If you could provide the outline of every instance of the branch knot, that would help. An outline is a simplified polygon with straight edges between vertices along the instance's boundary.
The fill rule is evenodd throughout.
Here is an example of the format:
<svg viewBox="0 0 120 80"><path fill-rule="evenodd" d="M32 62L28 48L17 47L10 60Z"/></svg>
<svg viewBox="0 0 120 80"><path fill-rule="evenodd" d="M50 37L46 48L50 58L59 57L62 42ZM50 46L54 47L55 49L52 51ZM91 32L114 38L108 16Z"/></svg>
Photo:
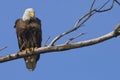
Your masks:
<svg viewBox="0 0 120 80"><path fill-rule="evenodd" d="M116 37L120 35L120 22L115 29L114 32L114 36Z"/></svg>

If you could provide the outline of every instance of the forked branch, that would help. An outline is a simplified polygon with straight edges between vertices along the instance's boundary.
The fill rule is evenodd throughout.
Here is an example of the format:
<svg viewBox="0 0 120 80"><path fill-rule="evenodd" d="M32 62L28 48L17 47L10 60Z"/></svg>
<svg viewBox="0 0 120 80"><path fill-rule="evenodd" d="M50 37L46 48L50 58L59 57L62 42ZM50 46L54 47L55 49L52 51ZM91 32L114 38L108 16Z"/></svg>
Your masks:
<svg viewBox="0 0 120 80"><path fill-rule="evenodd" d="M101 4L101 8L100 6L97 10L97 8L93 9L94 5L96 1L97 0L93 0L93 2L90 8L90 11L79 19L78 20L75 24L73 28L59 35L53 39L49 45L50 46L54 46L57 41L64 36L71 33L75 31L79 28L93 16L94 14L99 13L106 12L112 9L114 5L115 1L116 0L113 0L111 5L109 6L108 7L108 8L103 9L110 1L111 0L106 1L102 6Z"/></svg>
<svg viewBox="0 0 120 80"><path fill-rule="evenodd" d="M54 46L41 47L37 49L35 49L34 53L27 52L29 53L27 54L24 53L26 52L20 52L8 55L1 57L0 58L0 63L12 60L21 58L32 55L35 55L47 53L50 52L48 53L53 52L55 52L69 50L71 49L84 47L96 44L107 40L118 36L120 35L120 24L118 25L117 25L115 29L111 32L107 34L100 37L88 40L79 42L77 42L69 44L62 44Z"/></svg>
<svg viewBox="0 0 120 80"><path fill-rule="evenodd" d="M99 13L106 12L112 9L113 9L115 3L118 3L116 4L120 5L120 2L116 0L112 0L112 4L107 7L109 8L105 8L105 6L111 1L109 0L107 1L102 5L98 8L94 8L94 6L97 0L93 0L93 1L90 7L89 12L85 14L85 15L78 19L78 20L75 24L73 28L61 34L54 38L48 46L46 46L47 41L48 43L49 38L46 40L45 45L44 47L41 47L37 49L36 48L34 52L28 52L27 54L24 52L20 52L4 56L1 56L0 59L0 63L12 60L21 58L32 55L36 55L41 54L53 52L63 51L71 49L84 47L96 44L107 40L118 36L120 35L120 24L118 24L114 30L107 34L100 37L84 41L77 42L73 43L69 43L73 40L82 35L80 34L78 35L69 39L68 40L67 42L63 44L55 45L56 42L62 38L62 37L75 31L88 21L94 14Z"/></svg>

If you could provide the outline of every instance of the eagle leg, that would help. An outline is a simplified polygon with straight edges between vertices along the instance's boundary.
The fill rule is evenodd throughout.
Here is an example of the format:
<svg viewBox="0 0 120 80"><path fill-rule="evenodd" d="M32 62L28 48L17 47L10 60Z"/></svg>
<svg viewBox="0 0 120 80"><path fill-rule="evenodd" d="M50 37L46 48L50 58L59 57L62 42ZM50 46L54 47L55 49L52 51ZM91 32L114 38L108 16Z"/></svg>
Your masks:
<svg viewBox="0 0 120 80"><path fill-rule="evenodd" d="M30 48L30 51L34 52L35 50L36 48L37 50L37 47L34 47Z"/></svg>
<svg viewBox="0 0 120 80"><path fill-rule="evenodd" d="M25 54L31 51L30 50L29 48L24 49L26 50L21 50L21 52L25 53Z"/></svg>
<svg viewBox="0 0 120 80"><path fill-rule="evenodd" d="M25 49L26 53L27 53L31 50L28 48Z"/></svg>
<svg viewBox="0 0 120 80"><path fill-rule="evenodd" d="M33 46L31 49L30 47L30 51L34 51L34 50Z"/></svg>

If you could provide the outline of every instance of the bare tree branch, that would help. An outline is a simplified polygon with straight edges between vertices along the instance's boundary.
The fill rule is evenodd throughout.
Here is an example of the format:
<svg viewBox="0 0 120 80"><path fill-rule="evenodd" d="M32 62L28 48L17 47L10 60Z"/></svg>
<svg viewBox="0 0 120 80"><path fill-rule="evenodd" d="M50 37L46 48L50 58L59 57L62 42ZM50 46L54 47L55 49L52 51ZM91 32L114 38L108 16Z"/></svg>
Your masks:
<svg viewBox="0 0 120 80"><path fill-rule="evenodd" d="M47 43L50 38L50 35L45 42L44 45L45 46L47 46Z"/></svg>
<svg viewBox="0 0 120 80"><path fill-rule="evenodd" d="M81 33L76 36L69 39L65 44L68 44L75 39L85 34L86 33Z"/></svg>
<svg viewBox="0 0 120 80"><path fill-rule="evenodd" d="M110 0L109 0L102 5L99 9L93 9L94 3L95 5L96 0L93 0L93 2L90 8L90 11L79 19L75 24L75 25L72 29L65 32L59 35L53 39L49 45L50 46L51 46L55 45L55 41L56 43L59 39L68 34L70 34L70 33L75 31L79 28L92 17L95 13L99 13L108 11L112 9L114 5L114 2L116 1L113 0L112 4L109 8L103 9L108 3Z"/></svg>
<svg viewBox="0 0 120 80"><path fill-rule="evenodd" d="M94 8L94 7L96 0L93 0L92 4L91 4L89 12L80 18L78 20L75 24L74 27L66 32L63 33L54 38L48 46L46 46L47 41L48 43L49 38L46 40L45 45L44 47L41 47L37 49L36 48L34 52L27 52L27 55L26 52L20 52L12 54L11 54L4 56L0 56L0 63L13 60L16 59L22 58L27 56L34 55L42 54L50 52L55 52L69 50L71 49L84 47L96 44L107 40L118 36L120 35L120 24L118 24L114 30L107 34L100 37L84 41L77 42L73 43L69 43L73 40L82 35L80 35L80 34L72 38L68 39L68 41L67 42L63 44L55 45L56 42L61 38L66 35L71 33L75 31L79 28L83 26L82 25L90 19L94 14L99 13L106 12L110 10L114 7L114 4L115 2L120 5L120 2L116 1L118 0L112 0L112 4L107 8L104 7L109 3L110 0L107 1L102 5L98 8Z"/></svg>
<svg viewBox="0 0 120 80"><path fill-rule="evenodd" d="M100 6L102 7L97 10L98 9L94 9L95 12L105 12L111 10L113 8L114 4L115 1L113 0L113 1L110 7L105 9L103 9L108 3L110 0L109 0L104 4L102 5L104 6Z"/></svg>
<svg viewBox="0 0 120 80"><path fill-rule="evenodd" d="M114 0L119 6L120 4L120 2L116 0Z"/></svg>
<svg viewBox="0 0 120 80"><path fill-rule="evenodd" d="M97 0L93 0L93 2L90 8L90 13L93 9L93 7L96 1Z"/></svg>
<svg viewBox="0 0 120 80"><path fill-rule="evenodd" d="M8 55L1 57L0 58L0 63L12 60L22 58L27 56L34 55L42 54L50 52L55 52L69 50L71 49L84 47L96 44L107 40L118 36L120 35L120 24L116 26L115 30L114 30L111 32L107 34L100 37L88 40L79 42L77 42L69 44L62 44L55 46L41 47L37 49L35 49L34 53L27 52L29 53L25 54L25 52L20 52Z"/></svg>

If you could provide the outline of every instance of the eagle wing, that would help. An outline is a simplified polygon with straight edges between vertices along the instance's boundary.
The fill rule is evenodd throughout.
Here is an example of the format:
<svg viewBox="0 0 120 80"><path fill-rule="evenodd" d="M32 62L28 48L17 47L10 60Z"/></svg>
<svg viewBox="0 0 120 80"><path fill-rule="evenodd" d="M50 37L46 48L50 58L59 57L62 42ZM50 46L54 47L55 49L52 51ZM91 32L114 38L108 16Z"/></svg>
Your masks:
<svg viewBox="0 0 120 80"><path fill-rule="evenodd" d="M22 48L22 46L25 46L23 45L24 41L22 38L23 38L21 35L23 31L24 27L25 29L25 23L21 20L23 19L17 19L15 23L14 28L16 28L16 33L18 41L18 45L21 52Z"/></svg>

